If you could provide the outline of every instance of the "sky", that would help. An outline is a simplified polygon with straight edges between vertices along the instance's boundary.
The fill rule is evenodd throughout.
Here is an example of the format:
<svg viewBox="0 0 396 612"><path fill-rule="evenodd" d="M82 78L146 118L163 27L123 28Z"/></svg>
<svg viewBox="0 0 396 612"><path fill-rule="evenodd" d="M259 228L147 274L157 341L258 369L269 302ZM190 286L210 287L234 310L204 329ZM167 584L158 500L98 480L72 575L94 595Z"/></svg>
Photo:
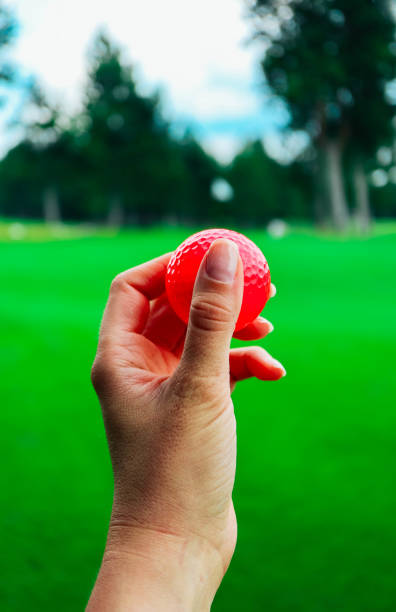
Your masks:
<svg viewBox="0 0 396 612"><path fill-rule="evenodd" d="M262 49L247 43L251 34L251 25L246 18L244 0L128 0L10 0L6 3L14 9L20 24L20 34L12 49L11 56L19 65L24 75L35 74L53 101L61 103L67 112L71 113L79 108L85 81L88 48L96 32L102 27L122 46L124 57L134 66L135 76L143 93L150 93L159 88L162 94L164 115L177 127L191 126L207 150L223 161L229 161L246 139L262 138L275 157L282 153L278 130L286 121L285 111L266 94L258 63ZM4 153L18 134L6 132L2 118L0 153ZM9 114L17 102L15 97L7 110Z"/></svg>

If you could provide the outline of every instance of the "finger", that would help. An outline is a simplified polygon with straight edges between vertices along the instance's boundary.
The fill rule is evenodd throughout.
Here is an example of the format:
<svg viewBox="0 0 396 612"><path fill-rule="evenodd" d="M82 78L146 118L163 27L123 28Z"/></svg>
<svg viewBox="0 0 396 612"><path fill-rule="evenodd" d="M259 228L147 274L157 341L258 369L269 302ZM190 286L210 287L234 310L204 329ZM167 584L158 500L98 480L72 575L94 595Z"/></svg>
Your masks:
<svg viewBox="0 0 396 612"><path fill-rule="evenodd" d="M273 331L274 327L269 321L260 316L259 315L252 323L248 325L243 329L239 331L234 333L234 338L247 341L258 340L263 338Z"/></svg>
<svg viewBox="0 0 396 612"><path fill-rule="evenodd" d="M195 283L185 344L180 364L179 372L188 377L203 381L215 377L229 384L229 352L230 342L241 307L243 290L243 267L237 245L230 240L219 239L212 244L202 262Z"/></svg>
<svg viewBox="0 0 396 612"><path fill-rule="evenodd" d="M179 319L170 305L166 293L164 293L152 303L148 320L143 331L143 335L157 345L165 348L173 352L176 348L182 338L184 338L186 331L186 324Z"/></svg>
<svg viewBox="0 0 396 612"><path fill-rule="evenodd" d="M150 301L163 293L165 289L165 273L171 252L160 257L119 274L112 282L110 293L102 321L101 336L109 336L117 338L121 333L134 332L140 333L144 328L150 311Z"/></svg>
<svg viewBox="0 0 396 612"><path fill-rule="evenodd" d="M270 296L271 298L275 297L275 296L277 292L276 286L272 283L271 282L270 292Z"/></svg>
<svg viewBox="0 0 396 612"><path fill-rule="evenodd" d="M260 347L245 347L247 348L233 349L230 353L230 374L232 381L241 381L253 377L257 378L264 381L273 381L278 380L286 375L286 371L282 364L276 360L266 351Z"/></svg>

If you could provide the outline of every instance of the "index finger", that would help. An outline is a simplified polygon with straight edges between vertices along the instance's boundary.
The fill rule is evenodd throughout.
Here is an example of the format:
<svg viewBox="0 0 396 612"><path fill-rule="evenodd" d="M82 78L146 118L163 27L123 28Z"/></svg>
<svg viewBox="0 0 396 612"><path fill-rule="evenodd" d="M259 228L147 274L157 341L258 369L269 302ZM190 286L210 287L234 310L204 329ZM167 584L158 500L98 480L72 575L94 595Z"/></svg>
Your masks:
<svg viewBox="0 0 396 612"><path fill-rule="evenodd" d="M172 253L167 253L157 258L119 274L112 282L109 297L102 320L101 335L116 335L120 333L130 332L141 333L145 326L150 310L150 301L160 296L165 291L165 276L167 265Z"/></svg>

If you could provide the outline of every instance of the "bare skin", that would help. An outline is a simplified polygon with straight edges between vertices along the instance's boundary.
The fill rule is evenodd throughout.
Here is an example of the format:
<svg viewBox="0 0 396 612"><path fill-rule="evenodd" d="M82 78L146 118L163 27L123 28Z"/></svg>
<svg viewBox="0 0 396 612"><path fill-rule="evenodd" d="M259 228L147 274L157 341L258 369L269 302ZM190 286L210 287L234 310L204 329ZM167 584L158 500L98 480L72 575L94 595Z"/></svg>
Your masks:
<svg viewBox="0 0 396 612"><path fill-rule="evenodd" d="M217 240L211 247L200 268L195 286L188 328L173 313L166 298L164 280L169 254L120 274L113 282L102 323L97 354L92 371L92 379L101 403L114 473L114 499L107 543L100 572L88 606L87 611L208 611L231 560L237 539L237 524L232 500L236 463L236 424L231 392L237 382L254 376L262 380L278 380L285 375L284 367L260 347L249 347L230 350L230 343L241 306L243 287L243 269L237 247L229 240ZM260 317L237 335L243 340L261 339L272 330L272 325Z"/></svg>

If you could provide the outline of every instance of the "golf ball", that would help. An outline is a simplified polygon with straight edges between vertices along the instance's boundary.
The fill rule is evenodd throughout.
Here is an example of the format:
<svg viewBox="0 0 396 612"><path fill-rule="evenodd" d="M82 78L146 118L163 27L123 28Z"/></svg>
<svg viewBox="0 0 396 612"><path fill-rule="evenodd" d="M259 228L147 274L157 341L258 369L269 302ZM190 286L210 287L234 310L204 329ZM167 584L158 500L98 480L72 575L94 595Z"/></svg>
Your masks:
<svg viewBox="0 0 396 612"><path fill-rule="evenodd" d="M195 279L204 255L215 240L222 238L231 240L237 244L243 265L244 271L244 289L242 306L236 325L235 331L241 330L254 320L261 312L270 296L271 279L268 264L262 252L252 241L242 234L234 231L223 229L211 229L194 234L182 243L173 254L168 265L166 275L166 289L169 302L173 309L181 320L188 322L189 314Z"/></svg>

